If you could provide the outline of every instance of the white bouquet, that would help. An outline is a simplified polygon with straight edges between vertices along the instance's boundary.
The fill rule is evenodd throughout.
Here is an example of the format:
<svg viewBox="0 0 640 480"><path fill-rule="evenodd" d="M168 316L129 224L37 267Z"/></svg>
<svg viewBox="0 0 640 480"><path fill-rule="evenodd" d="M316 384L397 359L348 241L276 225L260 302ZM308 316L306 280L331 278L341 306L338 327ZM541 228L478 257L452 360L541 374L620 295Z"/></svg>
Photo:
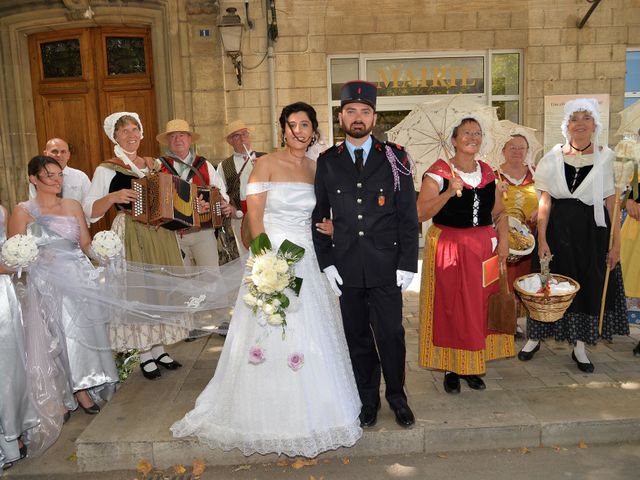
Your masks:
<svg viewBox="0 0 640 480"><path fill-rule="evenodd" d="M277 251L272 250L271 244L266 234L262 233L251 242L251 250L253 254L246 265L251 269L251 274L246 280L248 287L248 293L243 296L243 300L252 310L254 314L262 313L269 325L282 326L282 334L284 338L286 323L286 310L290 303L290 299L285 293L285 289L289 288L295 295L299 294L303 279L295 276L293 266L304 256L304 248L285 240Z"/></svg>
<svg viewBox="0 0 640 480"><path fill-rule="evenodd" d="M117 234L110 230L105 230L97 233L93 238L91 246L94 252L100 260L111 260L122 255L123 244Z"/></svg>
<svg viewBox="0 0 640 480"><path fill-rule="evenodd" d="M2 247L1 253L2 261L7 267L20 270L29 266L34 262L38 255L38 246L35 237L29 235L17 234L6 240Z"/></svg>

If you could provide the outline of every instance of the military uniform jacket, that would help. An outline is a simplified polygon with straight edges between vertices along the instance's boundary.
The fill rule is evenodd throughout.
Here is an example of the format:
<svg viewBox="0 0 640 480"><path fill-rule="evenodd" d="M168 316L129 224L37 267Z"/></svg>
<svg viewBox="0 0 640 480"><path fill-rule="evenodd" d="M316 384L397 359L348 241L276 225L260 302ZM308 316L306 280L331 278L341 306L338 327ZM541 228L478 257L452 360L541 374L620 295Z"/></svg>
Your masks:
<svg viewBox="0 0 640 480"><path fill-rule="evenodd" d="M408 165L407 153L399 146L380 142L374 138L362 172L358 173L345 145L331 147L318 158L315 182L316 206L313 212L313 239L320 269L335 265L344 282L344 286L368 288L396 284L396 270L417 272L418 238L418 223L416 205L416 196L411 175L399 174L399 188L395 192L392 168L385 151L389 145L395 155L403 164ZM334 227L333 238L322 234L315 229L315 224L324 218L332 218Z"/></svg>

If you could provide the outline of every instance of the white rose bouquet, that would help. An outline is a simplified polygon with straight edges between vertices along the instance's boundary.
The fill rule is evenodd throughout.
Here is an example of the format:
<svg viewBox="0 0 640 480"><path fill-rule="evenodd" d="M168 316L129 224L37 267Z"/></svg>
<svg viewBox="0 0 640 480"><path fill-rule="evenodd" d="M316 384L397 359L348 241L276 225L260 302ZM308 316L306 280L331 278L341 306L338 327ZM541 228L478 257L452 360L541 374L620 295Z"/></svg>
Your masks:
<svg viewBox="0 0 640 480"><path fill-rule="evenodd" d="M29 235L17 234L6 240L2 246L1 253L2 261L7 267L18 270L18 276L20 276L21 270L32 264L36 259L38 255L38 247L35 237Z"/></svg>
<svg viewBox="0 0 640 480"><path fill-rule="evenodd" d="M282 326L282 336L285 337L286 317L286 310L290 304L290 300L284 290L290 289L295 295L299 294L303 279L295 276L294 266L304 255L305 249L287 240L282 243L277 252L273 250L269 239L266 233L262 233L251 242L251 251L253 255L249 258L247 265L251 271L251 275L246 278L248 293L244 295L243 300L252 310L255 315L259 313L264 315L268 324L275 326Z"/></svg>
<svg viewBox="0 0 640 480"><path fill-rule="evenodd" d="M112 260L117 257L121 256L123 247L121 239L117 235L116 233L110 230L105 230L97 233L92 240L91 247L98 259L105 261Z"/></svg>

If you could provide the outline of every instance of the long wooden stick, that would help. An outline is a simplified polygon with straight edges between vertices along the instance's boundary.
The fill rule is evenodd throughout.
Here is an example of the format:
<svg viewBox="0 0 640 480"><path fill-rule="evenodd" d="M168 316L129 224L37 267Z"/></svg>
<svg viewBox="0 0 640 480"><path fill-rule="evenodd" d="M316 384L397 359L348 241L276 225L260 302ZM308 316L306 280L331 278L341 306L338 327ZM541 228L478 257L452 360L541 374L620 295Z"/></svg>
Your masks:
<svg viewBox="0 0 640 480"><path fill-rule="evenodd" d="M449 154L445 145L442 146L446 161L450 168L452 176L452 178L455 178L456 176L453 165L449 156ZM455 195L459 198L463 195L461 190L457 190Z"/></svg>
<svg viewBox="0 0 640 480"><path fill-rule="evenodd" d="M505 175L502 172L500 167L499 166L497 170L498 174L498 178L500 182L504 182L503 176ZM503 199L506 200L508 199L508 195L506 191L504 192L503 193Z"/></svg>
<svg viewBox="0 0 640 480"><path fill-rule="evenodd" d="M618 216L620 204L620 190L616 185L615 192L615 200L612 218L611 221L611 228L608 249L609 254L613 245L613 241L615 224L618 220ZM604 285L601 300L598 329L599 335L602 335L602 331L604 314L608 284L611 269L607 263L607 269L605 274Z"/></svg>

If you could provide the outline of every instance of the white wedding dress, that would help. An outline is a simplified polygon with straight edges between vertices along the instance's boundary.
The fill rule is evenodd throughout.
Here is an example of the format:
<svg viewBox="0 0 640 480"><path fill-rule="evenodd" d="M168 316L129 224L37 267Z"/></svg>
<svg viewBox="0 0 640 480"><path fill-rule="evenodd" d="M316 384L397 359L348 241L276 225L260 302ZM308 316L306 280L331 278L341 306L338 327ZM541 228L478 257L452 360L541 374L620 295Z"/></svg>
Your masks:
<svg viewBox="0 0 640 480"><path fill-rule="evenodd" d="M317 263L311 236L311 213L315 203L314 187L310 184L295 182L253 183L248 185L248 195L268 191L264 217L265 230L276 250L285 238L305 248L305 255L295 266L295 275L303 279L299 298L295 298L287 312L286 336L283 340L281 327L266 324L255 316L242 300L247 291L245 285L241 286L227 338L213 378L198 398L194 409L170 428L175 437L194 435L211 447L226 450L237 448L246 455L274 453L296 456L314 457L322 452L344 446L352 446L362 434L358 418L361 406L347 349L338 303ZM263 348L265 360L258 364L249 363L249 349L258 344ZM295 372L288 364L288 356L293 353L304 354L304 365Z"/></svg>

